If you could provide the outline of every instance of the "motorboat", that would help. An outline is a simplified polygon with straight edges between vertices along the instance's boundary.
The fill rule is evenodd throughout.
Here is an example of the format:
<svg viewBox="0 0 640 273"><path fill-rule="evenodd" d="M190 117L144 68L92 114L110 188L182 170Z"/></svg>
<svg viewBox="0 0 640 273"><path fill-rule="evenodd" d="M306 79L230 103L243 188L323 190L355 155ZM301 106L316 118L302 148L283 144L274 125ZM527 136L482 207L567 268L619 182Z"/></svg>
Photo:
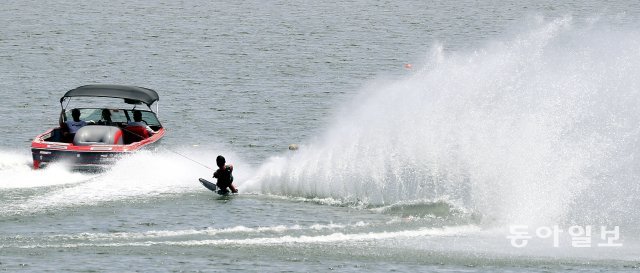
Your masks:
<svg viewBox="0 0 640 273"><path fill-rule="evenodd" d="M42 168L53 162L64 161L71 165L74 169L89 170L101 169L114 163L123 156L144 149L155 146L165 134L165 130L157 118L159 97L157 92L151 89L134 86L98 84L81 86L66 92L60 99L61 110L59 118L59 126L51 129L35 137L31 145L34 169ZM111 103L107 107L92 105L88 107L69 107L71 100L91 100L96 98L103 99L124 99L124 106L112 108ZM151 109L155 103L156 110Z"/></svg>

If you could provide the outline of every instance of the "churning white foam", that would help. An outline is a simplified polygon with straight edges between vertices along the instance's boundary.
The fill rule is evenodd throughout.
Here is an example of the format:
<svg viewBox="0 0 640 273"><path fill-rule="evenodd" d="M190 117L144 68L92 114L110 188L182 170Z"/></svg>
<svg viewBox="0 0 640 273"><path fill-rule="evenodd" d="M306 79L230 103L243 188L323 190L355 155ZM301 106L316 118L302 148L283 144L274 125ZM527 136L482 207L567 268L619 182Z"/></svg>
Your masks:
<svg viewBox="0 0 640 273"><path fill-rule="evenodd" d="M66 184L72 184L87 181L96 175L90 175L70 172L64 162L53 164L44 170L33 170L31 157L28 155L10 151L0 151L0 189L31 188L42 187Z"/></svg>
<svg viewBox="0 0 640 273"><path fill-rule="evenodd" d="M100 241L127 240L151 240L166 239L189 236L205 236L210 237L224 235L246 236L270 234L279 234L295 232L322 231L337 231L353 228L359 228L371 225L361 221L353 224L341 224L337 223L323 224L315 224L307 226L297 225L283 225L256 227L237 226L233 227L225 228L185 229L187 230L153 230L142 232L125 232L93 233L89 232L74 234L62 234L50 235L40 238L48 241L55 240L82 240L95 242ZM22 241L27 240L36 240L34 239L20 236L14 239Z"/></svg>
<svg viewBox="0 0 640 273"><path fill-rule="evenodd" d="M346 105L323 136L293 153L269 159L245 187L250 190L279 195L328 198L350 202L386 205L409 200L437 200L445 197L457 206L482 213L484 221L503 223L534 224L573 222L596 224L612 223L620 225L637 223L639 219L640 169L640 60L640 31L597 21L581 22L566 17L548 21L541 20L531 24L528 29L510 37L489 42L482 47L463 52L445 52L437 45L421 70L397 82L376 82L364 88L354 101Z"/></svg>
<svg viewBox="0 0 640 273"><path fill-rule="evenodd" d="M33 170L30 165L30 158L25 157L7 160L0 158L4 165L0 170L4 175L0 184L0 188L31 188L63 184L70 184L63 187L46 190L34 196L3 204L3 212L36 212L47 208L68 207L82 205L93 205L108 201L114 201L128 199L144 199L166 194L176 194L203 189L197 181L198 177L210 177L213 171L202 166L215 165L215 156L220 152L190 148L184 148L176 151L172 150L154 152L150 151L142 151L123 158L104 172L97 174L78 173L70 171L63 163L53 164L42 170ZM230 161L244 166L241 160L231 153L226 153ZM248 174L241 172L237 178L242 179Z"/></svg>
<svg viewBox="0 0 640 273"><path fill-rule="evenodd" d="M195 240L171 241L149 241L127 242L99 243L101 242L79 243L23 245L15 246L0 246L0 248L12 247L23 248L65 248L88 247L121 247L140 246L145 247L158 245L181 246L225 245L245 245L249 246L256 245L306 244L343 243L366 241L371 241L432 236L442 237L467 235L477 233L481 231L479 227L471 225L466 226L462 226L435 228L422 228L414 230L393 231L389 232L344 233L338 232L326 235L322 235L312 236L308 235L294 236L287 235L278 237L265 237L242 239L217 239Z"/></svg>

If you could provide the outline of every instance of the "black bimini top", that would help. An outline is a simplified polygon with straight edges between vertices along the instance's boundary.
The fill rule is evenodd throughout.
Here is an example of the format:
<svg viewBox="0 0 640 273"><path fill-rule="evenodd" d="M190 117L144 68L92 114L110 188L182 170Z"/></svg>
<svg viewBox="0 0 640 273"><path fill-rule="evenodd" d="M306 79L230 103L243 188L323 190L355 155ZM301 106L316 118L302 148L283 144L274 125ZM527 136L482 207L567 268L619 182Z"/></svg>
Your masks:
<svg viewBox="0 0 640 273"><path fill-rule="evenodd" d="M104 97L121 98L125 99L125 102L132 103L142 102L149 106L160 99L157 92L151 89L141 87L120 85L113 85L101 84L99 85L87 85L78 87L67 92L64 95L61 99L61 103L66 97Z"/></svg>

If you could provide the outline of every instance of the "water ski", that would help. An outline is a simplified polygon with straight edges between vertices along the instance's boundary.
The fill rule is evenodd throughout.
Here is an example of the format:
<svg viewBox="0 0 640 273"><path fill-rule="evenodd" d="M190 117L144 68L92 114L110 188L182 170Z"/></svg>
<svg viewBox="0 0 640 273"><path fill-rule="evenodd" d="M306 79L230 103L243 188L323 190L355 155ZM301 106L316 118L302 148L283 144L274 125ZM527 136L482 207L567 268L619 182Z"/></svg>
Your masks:
<svg viewBox="0 0 640 273"><path fill-rule="evenodd" d="M227 190L223 190L218 188L215 183L213 183L203 178L199 178L199 182L205 187L210 190L219 194L220 195L225 195L223 196L230 195L231 193L231 192Z"/></svg>

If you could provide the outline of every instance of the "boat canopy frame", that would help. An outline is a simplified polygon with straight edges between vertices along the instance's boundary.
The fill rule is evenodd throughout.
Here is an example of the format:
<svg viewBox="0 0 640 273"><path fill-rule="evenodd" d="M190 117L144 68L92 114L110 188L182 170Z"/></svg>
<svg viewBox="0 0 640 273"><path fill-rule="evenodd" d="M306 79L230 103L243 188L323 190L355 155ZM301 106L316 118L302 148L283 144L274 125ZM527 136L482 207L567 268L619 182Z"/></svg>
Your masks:
<svg viewBox="0 0 640 273"><path fill-rule="evenodd" d="M128 104L144 104L151 109L152 104L159 101L159 96L157 92L151 89L142 87L122 85L98 84L93 85L84 85L68 91L60 99L61 108L65 109L63 102L67 99L73 97L100 97L119 98L124 99L124 102ZM156 115L158 110L158 106L156 103Z"/></svg>

